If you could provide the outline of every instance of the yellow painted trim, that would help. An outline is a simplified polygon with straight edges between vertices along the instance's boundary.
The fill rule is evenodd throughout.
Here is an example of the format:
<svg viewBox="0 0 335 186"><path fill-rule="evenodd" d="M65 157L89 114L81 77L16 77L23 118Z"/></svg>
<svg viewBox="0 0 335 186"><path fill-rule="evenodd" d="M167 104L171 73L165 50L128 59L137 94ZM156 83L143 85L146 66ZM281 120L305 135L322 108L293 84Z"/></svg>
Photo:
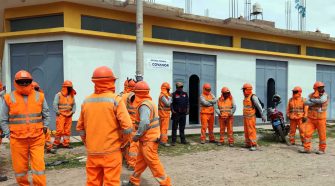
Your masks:
<svg viewBox="0 0 335 186"><path fill-rule="evenodd" d="M239 53L250 54L255 54L260 55L291 58L318 61L335 62L335 59L331 58L320 57L299 55L293 54L280 53L264 51L253 50L240 48L227 47L210 45L193 43L165 40L145 37L144 40L146 43L150 43L160 45L168 45L181 47L206 49L209 50L222 51ZM24 31L14 32L0 33L0 39L13 38L27 37L44 35L67 34L72 34L82 36L96 37L99 38L110 39L125 40L135 42L136 38L135 36L126 35L110 33L84 30L69 28L52 28L50 29L45 29Z"/></svg>

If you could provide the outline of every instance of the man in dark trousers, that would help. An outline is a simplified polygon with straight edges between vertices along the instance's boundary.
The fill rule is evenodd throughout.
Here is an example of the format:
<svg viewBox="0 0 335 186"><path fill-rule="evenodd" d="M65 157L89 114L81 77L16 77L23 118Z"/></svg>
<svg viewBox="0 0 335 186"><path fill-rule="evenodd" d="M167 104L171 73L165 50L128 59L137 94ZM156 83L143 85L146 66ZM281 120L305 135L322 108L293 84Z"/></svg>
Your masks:
<svg viewBox="0 0 335 186"><path fill-rule="evenodd" d="M184 133L186 122L186 117L189 113L189 99L187 93L183 91L183 83L181 82L177 82L176 85L176 90L172 95L172 102L171 106L172 116L172 141L171 145L173 146L176 144L177 134L178 124L179 126L179 133L182 145L183 144L188 144L188 143L185 138L185 133Z"/></svg>

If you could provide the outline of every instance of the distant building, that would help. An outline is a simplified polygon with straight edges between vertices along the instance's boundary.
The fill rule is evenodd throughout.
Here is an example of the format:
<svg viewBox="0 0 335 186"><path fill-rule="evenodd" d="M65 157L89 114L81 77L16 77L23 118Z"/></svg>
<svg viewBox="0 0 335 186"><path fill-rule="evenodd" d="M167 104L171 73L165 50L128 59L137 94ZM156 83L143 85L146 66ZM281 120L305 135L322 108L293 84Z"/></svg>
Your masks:
<svg viewBox="0 0 335 186"><path fill-rule="evenodd" d="M257 20L249 21L242 19L230 19L222 20L188 14L184 14L182 9L161 5L144 3L144 38L145 44L144 51L145 65L144 78L150 84L154 101L158 99L161 83L167 81L173 84L177 81L183 81L191 99L191 112L188 126L199 123L199 107L198 98L201 93L202 86L206 81L212 84L214 92L219 96L221 87L226 85L230 88L237 103L237 115L241 116L243 95L241 89L243 83L248 82L254 85L256 94L264 101L266 106L270 105L269 99L276 92L282 96L283 102L280 107L283 112L291 93L291 89L297 85L302 86L305 96L312 91L313 84L316 80L325 81L326 89L331 98L328 115L329 119L335 119L335 39L326 34L313 32L305 32L276 29L273 22ZM2 80L10 91L13 77L18 70L23 69L29 70L45 92L50 108L54 97L59 90L62 82L67 79L73 81L74 86L78 93L76 99L79 106L86 96L93 92L93 85L90 80L93 71L97 66L106 65L112 68L119 78L117 82L117 92L123 90L123 81L128 77L134 77L136 56L135 43L136 28L135 19L135 12L136 6L132 0L123 2L94 0L61 0L11 0L1 2L0 11L0 31L0 59L2 59ZM74 120L78 119L80 111L75 114Z"/></svg>

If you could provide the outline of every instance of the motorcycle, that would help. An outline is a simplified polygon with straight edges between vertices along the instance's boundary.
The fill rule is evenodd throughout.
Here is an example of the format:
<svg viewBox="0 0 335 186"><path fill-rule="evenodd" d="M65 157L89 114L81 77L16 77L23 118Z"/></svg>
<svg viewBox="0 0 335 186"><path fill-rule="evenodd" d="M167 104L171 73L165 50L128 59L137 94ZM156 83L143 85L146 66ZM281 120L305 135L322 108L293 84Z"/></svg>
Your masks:
<svg viewBox="0 0 335 186"><path fill-rule="evenodd" d="M279 95L275 94L272 99L274 106L273 108L268 108L267 110L270 121L275 132L276 139L281 139L281 142L285 143L288 145L290 145L289 141L286 136L287 136L290 130L290 126L286 124L285 123L283 113L278 110L277 107L281 102L281 99Z"/></svg>

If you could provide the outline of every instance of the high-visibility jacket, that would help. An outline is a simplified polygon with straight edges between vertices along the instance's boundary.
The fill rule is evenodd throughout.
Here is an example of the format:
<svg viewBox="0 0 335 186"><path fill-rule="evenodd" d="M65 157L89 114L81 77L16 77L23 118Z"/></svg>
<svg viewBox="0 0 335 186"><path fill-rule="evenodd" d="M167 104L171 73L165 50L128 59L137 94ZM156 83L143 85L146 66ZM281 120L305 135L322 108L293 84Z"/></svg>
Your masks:
<svg viewBox="0 0 335 186"><path fill-rule="evenodd" d="M205 114L214 114L214 108L213 104L212 106L207 106L200 104L201 110L200 108L200 113ZM211 94L207 94L209 95L202 94L202 97L205 98L206 101L210 101L214 99L213 95Z"/></svg>
<svg viewBox="0 0 335 186"><path fill-rule="evenodd" d="M143 100L145 101L141 102L137 108L137 111L136 118L135 122L139 124L140 122L140 116L139 109L142 105L146 105L150 110L150 122L146 129L140 138L139 141L145 142L146 141L157 141L160 137L160 127L158 114L158 110L155 104L150 100Z"/></svg>
<svg viewBox="0 0 335 186"><path fill-rule="evenodd" d="M218 108L220 112L220 117L223 118L228 118L230 115L231 117L233 105L233 100L229 98L227 99L222 98L224 97L220 97L217 102Z"/></svg>
<svg viewBox="0 0 335 186"><path fill-rule="evenodd" d="M42 113L44 98L44 94L39 92L33 91L27 97L27 101L24 100L24 96L20 94L15 91L11 92L11 93L4 96L5 103L7 104L9 111L9 122L8 120L9 129L11 133L11 137L15 138L19 138L21 139L31 137L29 138L37 137L43 134L43 124Z"/></svg>
<svg viewBox="0 0 335 186"><path fill-rule="evenodd" d="M251 98L252 98L253 94L250 94L250 95L244 98L243 103L243 116L246 117L255 117L255 115L256 111Z"/></svg>
<svg viewBox="0 0 335 186"><path fill-rule="evenodd" d="M70 115L70 114L72 111L74 104L74 97L70 95L66 96L65 96L60 92L58 93L59 99L58 106L58 110L60 114L66 116Z"/></svg>
<svg viewBox="0 0 335 186"><path fill-rule="evenodd" d="M308 112L308 118L313 119L326 119L327 117L327 110L329 98L327 101L322 104L321 105L317 104L310 106L309 105ZM312 98L313 98L312 95L314 94L310 94L309 97Z"/></svg>
<svg viewBox="0 0 335 186"><path fill-rule="evenodd" d="M97 94L93 94L85 99L82 105L81 113L77 125L77 130L84 141L86 145L87 153L90 155L104 155L112 153L116 151L120 150L122 143L122 135L130 135L132 131L132 123L123 101L122 101L120 97L113 93L107 92L108 93Z"/></svg>
<svg viewBox="0 0 335 186"><path fill-rule="evenodd" d="M166 106L164 102L162 100L163 96L164 97L168 100L169 97L167 96L163 93L161 93L159 97L158 111L159 117L165 118L170 117L171 110L170 106Z"/></svg>
<svg viewBox="0 0 335 186"><path fill-rule="evenodd" d="M289 119L300 119L306 116L307 116L306 107L305 103L304 105L305 99L301 97L297 99L291 98L290 97L289 101L287 109L287 113L289 117Z"/></svg>
<svg viewBox="0 0 335 186"><path fill-rule="evenodd" d="M126 107L132 121L134 124L136 117L136 107L133 106L132 102L135 96L135 93L134 92L130 92L127 97L126 102Z"/></svg>

